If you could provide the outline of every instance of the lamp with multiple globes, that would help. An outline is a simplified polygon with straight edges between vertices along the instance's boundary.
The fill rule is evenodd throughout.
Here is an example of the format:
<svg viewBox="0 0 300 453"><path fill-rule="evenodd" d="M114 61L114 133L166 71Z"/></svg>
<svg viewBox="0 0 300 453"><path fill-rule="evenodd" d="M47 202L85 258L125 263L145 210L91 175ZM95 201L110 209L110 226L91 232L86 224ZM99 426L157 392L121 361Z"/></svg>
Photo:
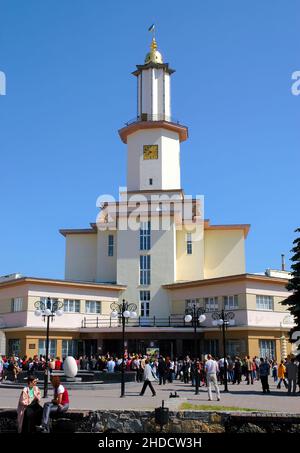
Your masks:
<svg viewBox="0 0 300 453"><path fill-rule="evenodd" d="M48 375L49 369L48 371L49 351L49 340L50 318L52 322L56 316L60 316L59 317L63 315L63 302L57 301L59 300L48 298L45 300L40 300L35 303L35 310L34 314L38 317L43 317L44 322L47 321L46 334L46 352L45 363L44 386L44 393L43 397L46 398L48 393Z"/></svg>
<svg viewBox="0 0 300 453"><path fill-rule="evenodd" d="M128 320L137 318L137 314L136 312L137 308L136 304L126 302L124 298L121 303L112 303L110 307L112 311L110 316L114 319L119 318L122 323L122 350L121 379L121 397L125 397L125 366L124 362L125 358L125 325Z"/></svg>

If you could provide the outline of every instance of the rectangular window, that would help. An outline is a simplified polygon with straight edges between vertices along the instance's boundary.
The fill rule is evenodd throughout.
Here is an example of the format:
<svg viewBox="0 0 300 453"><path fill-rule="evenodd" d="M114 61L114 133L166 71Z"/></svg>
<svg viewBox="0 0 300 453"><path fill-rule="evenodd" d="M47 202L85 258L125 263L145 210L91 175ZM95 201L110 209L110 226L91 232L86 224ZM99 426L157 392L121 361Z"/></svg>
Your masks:
<svg viewBox="0 0 300 453"><path fill-rule="evenodd" d="M272 311L273 309L273 296L259 295L257 295L256 298L256 309L259 310Z"/></svg>
<svg viewBox="0 0 300 453"><path fill-rule="evenodd" d="M204 299L205 303L205 310L208 312L210 312L218 310L218 297L209 297Z"/></svg>
<svg viewBox="0 0 300 453"><path fill-rule="evenodd" d="M56 357L57 353L57 340L52 340L51 338L49 341L49 355L51 358ZM46 340L40 339L38 345L38 354L41 355L46 356Z"/></svg>
<svg viewBox="0 0 300 453"><path fill-rule="evenodd" d="M185 302L185 309L193 308L193 305L196 304L196 307L199 308L200 306L200 299L198 298L194 299L186 299Z"/></svg>
<svg viewBox="0 0 300 453"><path fill-rule="evenodd" d="M114 254L114 236L112 235L108 235L108 256L113 256Z"/></svg>
<svg viewBox="0 0 300 453"><path fill-rule="evenodd" d="M227 355L233 358L233 357L238 356L242 357L241 356L246 354L245 346L245 342L242 340L227 340L226 343L226 349Z"/></svg>
<svg viewBox="0 0 300 453"><path fill-rule="evenodd" d="M80 313L80 300L64 299L63 311L65 312L72 313Z"/></svg>
<svg viewBox="0 0 300 453"><path fill-rule="evenodd" d="M57 298L41 297L40 296L41 308L41 309L45 310L43 309L49 308L51 310L53 306L54 303L55 305L58 301L58 299Z"/></svg>
<svg viewBox="0 0 300 453"><path fill-rule="evenodd" d="M148 222L141 222L140 227L140 250L150 250L151 246L151 225L150 221L146 221Z"/></svg>
<svg viewBox="0 0 300 453"><path fill-rule="evenodd" d="M224 304L224 309L226 310L230 310L237 309L238 307L238 296L236 295L232 296L224 296L223 300Z"/></svg>
<svg viewBox="0 0 300 453"><path fill-rule="evenodd" d="M21 348L20 349L21 343L20 339L9 339L8 342L8 354L11 355L19 356Z"/></svg>
<svg viewBox="0 0 300 453"><path fill-rule="evenodd" d="M99 301L88 301L87 299L85 307L86 308L85 311L87 314L101 314L101 302Z"/></svg>
<svg viewBox="0 0 300 453"><path fill-rule="evenodd" d="M186 238L186 246L187 254L192 254L192 235L191 233L187 233Z"/></svg>
<svg viewBox="0 0 300 453"><path fill-rule="evenodd" d="M64 358L68 356L76 356L78 353L78 341L76 340L62 340L62 357Z"/></svg>
<svg viewBox="0 0 300 453"><path fill-rule="evenodd" d="M150 255L141 255L140 258L140 284L143 285L149 285L151 282L150 269L151 263L150 259Z"/></svg>
<svg viewBox="0 0 300 453"><path fill-rule="evenodd" d="M204 340L204 354L210 354L214 357L218 357L219 355L219 340L217 339L210 339L208 340Z"/></svg>
<svg viewBox="0 0 300 453"><path fill-rule="evenodd" d="M275 342L275 340L259 340L260 356L261 357L263 358L274 359L276 355Z"/></svg>
<svg viewBox="0 0 300 453"><path fill-rule="evenodd" d="M150 291L140 291L140 311L141 317L146 318L144 317L148 318L150 315Z"/></svg>
<svg viewBox="0 0 300 453"><path fill-rule="evenodd" d="M22 311L23 307L23 298L21 297L17 297L12 299L12 312L15 312Z"/></svg>

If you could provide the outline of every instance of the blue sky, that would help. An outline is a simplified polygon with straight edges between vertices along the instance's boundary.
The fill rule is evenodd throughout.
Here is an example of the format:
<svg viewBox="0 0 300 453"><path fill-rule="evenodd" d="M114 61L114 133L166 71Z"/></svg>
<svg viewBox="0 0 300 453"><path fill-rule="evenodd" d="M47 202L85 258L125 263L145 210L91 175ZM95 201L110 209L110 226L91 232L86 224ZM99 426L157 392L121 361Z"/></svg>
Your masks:
<svg viewBox="0 0 300 453"><path fill-rule="evenodd" d="M189 127L189 140L182 145L182 183L186 194L205 194L205 216L213 223L248 223L252 225L247 241L247 272L257 272L280 266L280 253L289 256L295 228L299 226L299 120L300 98L291 94L292 72L300 70L299 53L299 4L297 0L253 0L249 2L237 0L192 0L184 3L172 0L146 2L142 1L54 0L0 0L0 68L7 76L7 96L0 96L0 275L16 272L34 276L64 277L64 239L58 232L58 228L85 228L97 218L96 198L103 193L118 194L118 187L126 184L126 149L119 139L117 131L125 122L136 115L136 80L131 74L137 64L142 64L151 39L148 26L156 22L158 45L165 59L177 71L172 77L172 100L173 116Z"/></svg>

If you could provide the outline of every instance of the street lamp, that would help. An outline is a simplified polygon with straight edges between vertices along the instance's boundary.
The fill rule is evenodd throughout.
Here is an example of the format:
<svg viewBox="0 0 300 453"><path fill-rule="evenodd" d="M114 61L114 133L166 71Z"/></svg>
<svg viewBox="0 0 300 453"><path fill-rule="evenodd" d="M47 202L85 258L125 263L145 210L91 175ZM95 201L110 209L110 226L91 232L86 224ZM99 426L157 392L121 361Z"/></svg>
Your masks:
<svg viewBox="0 0 300 453"><path fill-rule="evenodd" d="M185 320L186 324L191 322L194 329L195 339L195 394L197 395L199 392L199 374L197 368L198 349L197 328L199 324L204 322L206 320L205 311L204 309L194 302L191 304L189 304L186 310Z"/></svg>
<svg viewBox="0 0 300 453"><path fill-rule="evenodd" d="M46 301L41 300L34 303L36 309L34 313L37 317L43 316L44 323L47 318L46 341L46 358L44 380L44 393L43 397L46 398L48 391L48 376L49 342L49 329L50 317L52 322L55 316L62 316L63 314L62 308L64 303L54 300L49 297L47 297Z"/></svg>
<svg viewBox="0 0 300 453"><path fill-rule="evenodd" d="M223 308L221 311L216 311L212 313L213 325L219 326L219 327L222 331L223 348L224 360L224 392L228 392L227 368L226 355L226 337L225 333L227 329L229 326L233 326L235 323L235 319L234 321L235 316L234 312L230 311L226 312Z"/></svg>
<svg viewBox="0 0 300 453"><path fill-rule="evenodd" d="M124 371L125 347L125 322L130 318L134 319L138 317L136 312L137 306L136 304L126 302L124 298L122 303L111 303L110 307L112 311L111 316L113 318L121 318L122 322L122 334L123 354L122 358L121 379L121 397L125 397L125 375Z"/></svg>

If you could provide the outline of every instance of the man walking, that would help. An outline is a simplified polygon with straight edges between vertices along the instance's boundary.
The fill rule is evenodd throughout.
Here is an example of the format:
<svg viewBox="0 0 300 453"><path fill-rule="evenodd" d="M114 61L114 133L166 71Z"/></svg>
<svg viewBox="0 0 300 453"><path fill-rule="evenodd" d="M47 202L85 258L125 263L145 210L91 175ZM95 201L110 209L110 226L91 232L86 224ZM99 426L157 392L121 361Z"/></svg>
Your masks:
<svg viewBox="0 0 300 453"><path fill-rule="evenodd" d="M261 357L260 362L259 370L260 374L260 378L261 380L263 393L270 393L268 381L268 379L270 368L268 361Z"/></svg>
<svg viewBox="0 0 300 453"><path fill-rule="evenodd" d="M152 384L153 381L156 381L156 376L155 378L154 373L149 363L149 359L146 359L145 361L144 376L144 383L142 389L140 393L140 396L143 396L148 385L152 393L153 398L156 394Z"/></svg>
<svg viewBox="0 0 300 453"><path fill-rule="evenodd" d="M292 386L293 388L293 394L296 394L296 389L298 374L298 367L295 363L295 357L291 358L290 362L287 363L286 367L286 371L288 382L288 394L291 394Z"/></svg>
<svg viewBox="0 0 300 453"><path fill-rule="evenodd" d="M217 362L214 360L210 354L208 354L207 359L205 366L205 370L207 378L208 392L208 400L211 401L212 399L212 391L211 387L213 383L214 387L217 396L217 400L220 401L220 392L219 387L217 381L217 373L219 370Z"/></svg>
<svg viewBox="0 0 300 453"><path fill-rule="evenodd" d="M253 386L253 363L249 356L248 355L245 361L246 367L246 375L247 385L250 385L250 380L251 378L251 383Z"/></svg>

